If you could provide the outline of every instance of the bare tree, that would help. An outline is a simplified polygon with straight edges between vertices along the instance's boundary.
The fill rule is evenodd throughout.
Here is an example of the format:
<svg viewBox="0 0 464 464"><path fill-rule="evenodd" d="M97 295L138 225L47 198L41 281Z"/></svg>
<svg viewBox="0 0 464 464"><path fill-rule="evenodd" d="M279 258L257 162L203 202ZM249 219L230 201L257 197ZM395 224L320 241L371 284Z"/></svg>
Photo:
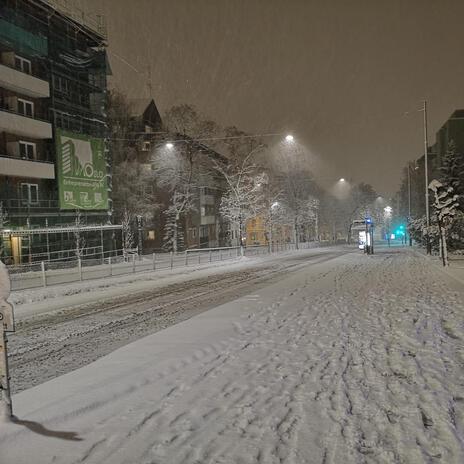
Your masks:
<svg viewBox="0 0 464 464"><path fill-rule="evenodd" d="M117 91L111 91L108 97L108 117L111 134L110 145L113 161L112 177L113 183L112 195L116 218L117 216L121 221L127 209L133 217L140 215L147 221L151 220L159 206L155 180L150 164L141 162L138 158L137 143L133 130L133 122L131 118L131 106L124 95Z"/></svg>
<svg viewBox="0 0 464 464"><path fill-rule="evenodd" d="M262 185L264 181L263 173L260 173L257 165L253 163L252 158L262 147L258 146L242 159L236 159L226 166L216 163L216 168L222 175L226 181L227 189L221 200L220 210L222 215L232 226L238 230L240 250L243 256L243 244L246 224L248 220L258 215L263 210L264 199Z"/></svg>
<svg viewBox="0 0 464 464"><path fill-rule="evenodd" d="M122 227L122 239L123 255L125 260L127 260L129 250L134 247L134 237L133 230L132 226L134 218L129 209L124 209L121 221Z"/></svg>
<svg viewBox="0 0 464 464"><path fill-rule="evenodd" d="M171 108L166 114L164 119L166 128L173 138L169 147L165 145L156 152L153 157L154 172L159 186L167 190L170 195L170 201L165 212L167 219L164 238L165 246L176 252L182 244L183 236L181 222L189 212L195 210L195 202L198 196L199 187L205 185L211 176L211 161L208 154L211 150L204 144L220 132L216 123L206 119L191 106L184 104Z"/></svg>
<svg viewBox="0 0 464 464"><path fill-rule="evenodd" d="M453 193L453 188L445 185L434 179L429 183L429 189L434 193L435 200L433 205L436 213L437 221L440 237L439 241L440 247L440 253L443 262L443 266L449 266L447 244L447 232L453 222L456 211L459 205L458 200L458 195Z"/></svg>

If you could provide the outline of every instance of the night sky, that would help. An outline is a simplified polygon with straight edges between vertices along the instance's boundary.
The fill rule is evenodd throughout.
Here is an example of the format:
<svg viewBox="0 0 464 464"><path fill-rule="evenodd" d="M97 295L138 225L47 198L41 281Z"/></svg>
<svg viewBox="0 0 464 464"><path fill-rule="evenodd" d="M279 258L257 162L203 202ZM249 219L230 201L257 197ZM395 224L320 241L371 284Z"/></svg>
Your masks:
<svg viewBox="0 0 464 464"><path fill-rule="evenodd" d="M291 131L308 152L308 162L326 187L340 177L371 183L380 193L387 195L396 191L402 167L407 160L419 157L423 152L422 113L416 111L426 97L429 105L429 142L434 143L435 133L455 108L464 107L464 0L129 0L81 0L84 7L105 14L108 25L110 60L113 71L111 83L132 97L148 97L148 69L151 65L152 94L161 113L174 104L190 103L221 124L238 126L245 131L254 133ZM130 63L136 71L116 55Z"/></svg>

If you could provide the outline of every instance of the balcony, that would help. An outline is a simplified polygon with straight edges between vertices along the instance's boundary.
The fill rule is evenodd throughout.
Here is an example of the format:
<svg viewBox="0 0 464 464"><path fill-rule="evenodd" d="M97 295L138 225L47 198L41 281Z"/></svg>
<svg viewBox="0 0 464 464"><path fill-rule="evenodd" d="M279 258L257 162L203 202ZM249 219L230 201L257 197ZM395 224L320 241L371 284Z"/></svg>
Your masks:
<svg viewBox="0 0 464 464"><path fill-rule="evenodd" d="M201 219L201 225L211 225L216 223L216 217L213 215L210 215L206 216L202 216Z"/></svg>
<svg viewBox="0 0 464 464"><path fill-rule="evenodd" d="M49 122L32 118L0 108L0 131L20 136L38 139L48 139L52 138L52 126Z"/></svg>
<svg viewBox="0 0 464 464"><path fill-rule="evenodd" d="M0 156L0 175L8 176L32 178L43 179L55 179L55 174L54 163L40 161L19 159Z"/></svg>
<svg viewBox="0 0 464 464"><path fill-rule="evenodd" d="M48 82L31 75L10 67L0 63L0 87L34 98L46 98L50 97L50 87Z"/></svg>
<svg viewBox="0 0 464 464"><path fill-rule="evenodd" d="M215 204L215 200L214 196L209 194L205 194L201 193L200 196L200 204L203 205L213 205Z"/></svg>

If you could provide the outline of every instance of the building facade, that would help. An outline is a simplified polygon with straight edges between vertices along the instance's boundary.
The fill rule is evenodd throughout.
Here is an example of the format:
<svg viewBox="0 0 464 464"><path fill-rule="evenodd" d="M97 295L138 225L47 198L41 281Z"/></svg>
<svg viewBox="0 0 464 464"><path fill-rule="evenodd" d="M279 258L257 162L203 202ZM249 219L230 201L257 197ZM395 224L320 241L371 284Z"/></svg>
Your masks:
<svg viewBox="0 0 464 464"><path fill-rule="evenodd" d="M114 232L111 226L111 161L106 142L107 124L105 109L108 67L106 53L106 39L102 19L64 9L57 2L37 0L4 0L0 6L0 201L5 217L2 234L3 254L7 261L18 263L61 257L63 250L72 250L76 223L81 232L87 229L86 248L93 254L96 248L113 247Z"/></svg>

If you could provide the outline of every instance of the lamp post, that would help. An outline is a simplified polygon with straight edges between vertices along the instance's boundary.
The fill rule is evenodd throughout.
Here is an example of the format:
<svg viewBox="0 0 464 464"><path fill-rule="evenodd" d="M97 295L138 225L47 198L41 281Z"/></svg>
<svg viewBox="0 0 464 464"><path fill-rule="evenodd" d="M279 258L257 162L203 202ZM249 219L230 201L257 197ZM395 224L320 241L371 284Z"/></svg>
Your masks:
<svg viewBox="0 0 464 464"><path fill-rule="evenodd" d="M428 143L427 120L427 102L428 101L424 100L422 109L423 113L423 119L424 141L424 158L425 192L425 197L426 219L426 246L427 254L431 254L430 229L430 214L429 210L428 173Z"/></svg>
<svg viewBox="0 0 464 464"><path fill-rule="evenodd" d="M138 237L138 253L140 258L142 254L143 241L142 240L142 216L137 214Z"/></svg>
<svg viewBox="0 0 464 464"><path fill-rule="evenodd" d="M279 206L279 201L274 201L276 202L273 202L269 209L269 229L268 233L269 247L269 253L273 253L272 244L272 237L273 217L273 209Z"/></svg>
<svg viewBox="0 0 464 464"><path fill-rule="evenodd" d="M388 245L390 248L390 223L392 215L393 210L391 206L386 206L384 209L384 221L386 232Z"/></svg>
<svg viewBox="0 0 464 464"><path fill-rule="evenodd" d="M411 219L411 164L409 161L407 168L408 191L408 225ZM412 246L412 238L410 233L408 230L409 240L409 246ZM418 166L414 166L414 170L418 170Z"/></svg>

